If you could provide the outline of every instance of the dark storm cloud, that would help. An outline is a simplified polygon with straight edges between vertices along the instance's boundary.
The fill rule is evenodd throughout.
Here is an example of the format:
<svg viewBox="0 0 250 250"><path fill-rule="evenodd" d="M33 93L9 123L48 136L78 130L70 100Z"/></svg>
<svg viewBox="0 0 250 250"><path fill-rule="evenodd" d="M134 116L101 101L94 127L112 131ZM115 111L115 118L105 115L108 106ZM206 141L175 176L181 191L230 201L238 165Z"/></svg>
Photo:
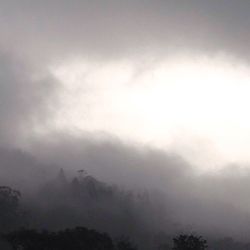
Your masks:
<svg viewBox="0 0 250 250"><path fill-rule="evenodd" d="M92 1L40 1L0 1L1 23L1 44L34 58L47 58L51 59L65 55L108 58L116 56L139 56L145 54L159 54L180 53L184 51L191 51L199 53L216 53L221 52L228 53L243 59L249 59L248 46L250 38L248 30L250 22L249 11L250 5L249 1L242 0L238 1L227 0L211 1L184 0L148 1L115 1L111 0L105 1L96 0Z"/></svg>

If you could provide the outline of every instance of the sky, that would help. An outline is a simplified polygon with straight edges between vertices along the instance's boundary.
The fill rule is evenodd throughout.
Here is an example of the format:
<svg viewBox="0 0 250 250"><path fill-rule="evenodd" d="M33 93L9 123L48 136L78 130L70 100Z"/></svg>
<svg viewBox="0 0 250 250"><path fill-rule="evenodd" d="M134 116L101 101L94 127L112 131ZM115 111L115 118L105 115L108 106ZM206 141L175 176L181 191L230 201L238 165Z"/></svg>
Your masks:
<svg viewBox="0 0 250 250"><path fill-rule="evenodd" d="M249 116L250 98L250 32L250 0L125 0L70 0L8 0L0 0L0 162L0 182L8 184L14 181L14 173L23 185L41 178L42 173L35 173L34 169L52 169L56 166L75 170L83 168L103 181L129 187L140 187L157 188L164 191L179 204L175 209L180 221L189 224L195 220L201 227L211 231L215 229L243 236L249 232L250 215L249 210L250 156L248 152L250 145L250 120Z"/></svg>
<svg viewBox="0 0 250 250"><path fill-rule="evenodd" d="M0 1L0 62L1 66L0 83L0 114L2 118L0 128L1 142L6 145L29 150L33 141L44 140L58 133L80 137L88 135L98 136L105 140L110 136L132 145L156 148L161 150L177 152L202 171L217 170L228 164L239 163L247 166L250 160L248 149L250 145L250 121L248 114L250 83L249 54L248 45L250 39L248 29L250 21L248 13L250 3L246 1L219 0L215 1L190 0L122 1L107 0L81 1L13 1Z"/></svg>

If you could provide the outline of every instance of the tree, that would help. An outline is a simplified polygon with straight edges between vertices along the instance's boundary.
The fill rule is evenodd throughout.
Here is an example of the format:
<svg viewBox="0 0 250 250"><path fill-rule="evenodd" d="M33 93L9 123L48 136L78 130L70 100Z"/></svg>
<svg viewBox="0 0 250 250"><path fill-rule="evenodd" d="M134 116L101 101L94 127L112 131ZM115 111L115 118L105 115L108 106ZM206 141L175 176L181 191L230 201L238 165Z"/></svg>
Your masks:
<svg viewBox="0 0 250 250"><path fill-rule="evenodd" d="M20 222L21 216L21 211L19 207L19 200L21 195L19 191L11 189L10 187L4 186L0 186L0 230L6 230L4 231L11 229L16 226Z"/></svg>
<svg viewBox="0 0 250 250"><path fill-rule="evenodd" d="M3 236L11 245L14 250L22 249L23 250L70 250L68 249L77 250L114 250L112 239L107 234L98 232L94 230L90 230L86 228L80 227L72 229L67 229L62 231L54 232L30 230L25 229L13 232L3 235Z"/></svg>
<svg viewBox="0 0 250 250"><path fill-rule="evenodd" d="M180 235L174 238L173 240L174 246L173 245L173 250L205 250L207 247L207 241L205 240L200 236L196 236L191 234L192 235Z"/></svg>

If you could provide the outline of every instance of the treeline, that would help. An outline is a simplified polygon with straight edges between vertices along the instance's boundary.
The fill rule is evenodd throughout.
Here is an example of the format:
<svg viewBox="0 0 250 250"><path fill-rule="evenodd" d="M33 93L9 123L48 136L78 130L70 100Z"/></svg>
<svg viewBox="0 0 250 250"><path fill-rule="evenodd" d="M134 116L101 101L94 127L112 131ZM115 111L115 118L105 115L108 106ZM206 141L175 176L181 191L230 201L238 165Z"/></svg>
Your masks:
<svg viewBox="0 0 250 250"><path fill-rule="evenodd" d="M150 197L149 192L145 191L138 192L126 191L116 186L109 185L100 181L83 171L79 171L78 176L71 178L66 177L63 170L60 170L58 176L46 182L28 196L21 197L21 193L9 187L5 186L0 187L0 231L4 233L12 232L19 228L34 228L38 230L45 229L51 232L56 232L66 228L74 228L77 226L92 228L100 232L107 232L114 239L120 238L123 235L131 239L132 242L136 242L139 247L144 247L144 249L151 249L153 243L152 238L153 232L160 227L164 227L163 217L160 210L166 210L162 204L156 204Z"/></svg>
<svg viewBox="0 0 250 250"><path fill-rule="evenodd" d="M86 228L82 227L78 227L73 229L68 229L56 232L40 231L24 229L5 234L2 234L2 239L9 243L13 250L20 250L18 249L27 250L88 250L135 250L137 249L129 240L124 238L118 239L114 241L108 234L99 232L94 230L90 230Z"/></svg>
<svg viewBox="0 0 250 250"><path fill-rule="evenodd" d="M16 231L1 234L0 243L0 249L3 250L57 250L129 250L139 250L136 245L131 242L129 238L123 237L113 239L106 233L101 233L95 230L91 230L83 227L77 227L72 229L61 230L56 232L50 232L46 230L40 231L28 229L23 229ZM250 245L241 243L234 242L232 239L225 239L215 242L211 242L209 247L206 240L201 236L193 234L180 234L171 240L155 246L154 250L213 250L229 250L233 249L244 250L250 249Z"/></svg>
<svg viewBox="0 0 250 250"><path fill-rule="evenodd" d="M105 233L101 233L94 230L90 230L82 227L78 227L74 229L67 229L63 231L53 232L43 231L39 232L35 230L25 230L25 229L13 232L6 234L2 234L2 239L9 243L9 246L14 250L20 250L18 249L27 250L77 250L137 250L137 247L133 244L126 238L121 238L114 240L111 239L109 235ZM179 235L173 239L173 245L171 249L168 245L162 245L157 248L160 250L166 250L170 249L175 250L205 250L207 247L207 242L201 236L189 235Z"/></svg>
<svg viewBox="0 0 250 250"><path fill-rule="evenodd" d="M168 214L169 210L169 204L165 204L158 194L146 191L136 192L126 191L114 186L108 185L89 175L81 169L77 176L69 179L65 176L64 171L60 170L58 176L50 181L45 183L28 197L22 197L20 192L9 187L5 186L0 187L0 231L4 240L14 249L33 250L81 249L90 250L94 249L99 250L111 249L118 250L150 249L169 250L201 250L206 248L216 250L245 250L250 249L250 244L237 242L230 238L216 240L209 238L209 246L202 237L191 234L181 234L173 239L168 235L174 235L171 218ZM9 249L3 247L0 240L0 249ZM86 228L94 228L92 230Z"/></svg>
<svg viewBox="0 0 250 250"><path fill-rule="evenodd" d="M108 233L114 238L125 235L137 242L140 247L145 245L145 249L150 249L153 243L152 236L155 232L164 230L171 224L166 217L168 213L168 207L163 198L161 198L159 193L153 194L146 190L142 190L138 192L125 190L113 185L109 185L100 181L83 171L79 171L78 176L69 178L65 174L63 170L61 170L56 178L45 184L25 203L31 219L29 224L33 228L45 228L51 230L59 230L63 228L72 228L76 226L84 226Z"/></svg>

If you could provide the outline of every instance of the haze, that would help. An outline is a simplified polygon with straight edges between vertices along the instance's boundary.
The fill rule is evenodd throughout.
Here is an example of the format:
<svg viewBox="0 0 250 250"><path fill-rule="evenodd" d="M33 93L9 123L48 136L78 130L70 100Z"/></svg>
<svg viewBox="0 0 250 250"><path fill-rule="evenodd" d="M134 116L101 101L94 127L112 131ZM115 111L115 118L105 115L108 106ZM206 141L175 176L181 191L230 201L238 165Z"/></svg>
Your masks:
<svg viewBox="0 0 250 250"><path fill-rule="evenodd" d="M132 190L143 189L157 190L163 193L167 203L172 204L173 218L185 228L191 225L202 232L216 232L220 235L230 235L246 239L246 233L249 229L250 214L248 196L250 169L250 118L248 113L250 105L250 55L249 50L250 2L243 0L188 0L122 1L80 0L8 1L0 0L0 167L0 179L3 185L14 186L32 196L33 188L54 177L62 167L71 178L81 167L100 180Z"/></svg>

